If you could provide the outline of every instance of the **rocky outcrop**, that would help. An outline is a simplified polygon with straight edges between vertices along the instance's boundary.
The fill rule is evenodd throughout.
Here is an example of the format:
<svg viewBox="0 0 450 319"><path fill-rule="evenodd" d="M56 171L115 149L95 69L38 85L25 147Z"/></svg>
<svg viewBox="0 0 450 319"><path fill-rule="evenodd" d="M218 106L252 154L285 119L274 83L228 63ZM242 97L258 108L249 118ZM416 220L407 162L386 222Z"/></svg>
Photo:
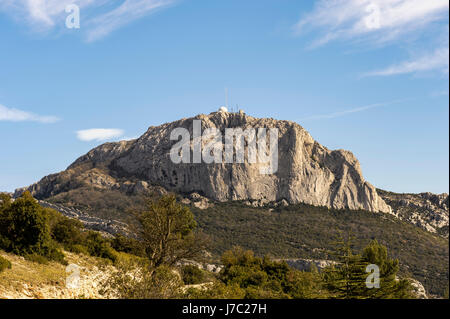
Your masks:
<svg viewBox="0 0 450 319"><path fill-rule="evenodd" d="M135 140L104 144L92 150L74 162L66 171L46 177L28 188L36 198L44 199L65 191L85 185L100 188L118 189L127 192L137 193L158 187L183 194L198 193L212 200L220 201L243 200L266 202L300 203L337 208L362 209L374 212L391 212L390 208L378 195L375 188L364 180L359 163L352 153L344 150L330 150L316 142L307 131L295 122L253 117L240 113L216 112L207 115L201 115L149 128L147 132ZM202 130L210 128L218 129L225 136L225 128L274 128L278 129L278 170L272 174L261 174L262 163L249 163L248 158L248 139L245 145L246 154L244 163L174 163L170 157L171 149L176 142L170 139L171 132L177 128L185 128L193 137L193 120L200 120ZM195 147L191 139L189 146L191 150ZM203 147L209 142L201 140ZM20 194L23 190L19 190L16 195Z"/></svg>
<svg viewBox="0 0 450 319"><path fill-rule="evenodd" d="M330 260L322 260L304 259L299 258L295 259L281 259L278 261L284 261L291 267L298 270L303 271L311 271L312 267L318 268L316 269L320 271L321 271L325 268L330 267L337 264L337 262Z"/></svg>
<svg viewBox="0 0 450 319"><path fill-rule="evenodd" d="M433 233L436 233L444 237L448 238L449 232L449 195L445 193L441 194L424 193L416 194L401 194L379 190L378 191L379 195L392 207L394 215L400 219L406 221Z"/></svg>
<svg viewBox="0 0 450 319"><path fill-rule="evenodd" d="M429 298L426 292L426 290L422 283L417 280L413 278L408 278L413 288L413 293L416 299L427 299Z"/></svg>
<svg viewBox="0 0 450 319"><path fill-rule="evenodd" d="M128 225L122 222L115 220L107 219L103 219L96 217L91 216L85 213L78 209L66 207L62 205L50 203L45 201L40 200L38 201L41 206L53 209L59 212L66 217L79 220L85 228L101 232L104 236L108 237L113 236L117 234L121 234L127 236L132 236L132 232L129 231Z"/></svg>

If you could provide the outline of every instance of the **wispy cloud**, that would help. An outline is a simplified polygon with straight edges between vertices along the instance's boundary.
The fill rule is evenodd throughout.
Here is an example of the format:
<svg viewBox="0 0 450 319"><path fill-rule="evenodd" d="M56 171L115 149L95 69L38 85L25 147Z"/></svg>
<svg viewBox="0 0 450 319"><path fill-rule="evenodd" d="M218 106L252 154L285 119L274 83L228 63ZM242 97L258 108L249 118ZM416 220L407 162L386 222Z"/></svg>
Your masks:
<svg viewBox="0 0 450 319"><path fill-rule="evenodd" d="M420 72L436 70L441 71L447 73L449 72L449 47L444 48L436 49L433 53L425 55L413 60L405 61L395 65L392 65L384 69L370 72L363 75L364 76L385 76L401 74Z"/></svg>
<svg viewBox="0 0 450 319"><path fill-rule="evenodd" d="M395 41L406 33L416 32L434 21L445 19L448 13L449 4L447 0L326 0L321 0L316 3L314 10L300 19L294 27L297 33L306 32L313 29L320 32L321 36L315 41L313 45L323 45L331 41L341 39L352 39L370 36L369 40L380 42Z"/></svg>
<svg viewBox="0 0 450 319"><path fill-rule="evenodd" d="M89 6L95 5L95 0L0 0L0 10L12 15L19 22L25 22L35 31L39 32L46 31L54 27L59 23L64 27L64 21L66 16L65 11L66 6L70 4L76 4L81 9L87 8ZM97 5L106 1L96 1Z"/></svg>
<svg viewBox="0 0 450 319"><path fill-rule="evenodd" d="M137 135L135 136L127 136L121 137L121 140L126 141L134 140L139 138L141 136Z"/></svg>
<svg viewBox="0 0 450 319"><path fill-rule="evenodd" d="M14 108L9 108L0 104L0 121L21 122L28 121L44 123L54 123L60 120L57 116L43 116L32 113Z"/></svg>
<svg viewBox="0 0 450 319"><path fill-rule="evenodd" d="M339 117L355 113L366 111L371 109L390 105L404 102L411 99L399 99L401 100L396 100L388 102L376 103L359 107L341 111L331 113L327 114L316 115L310 116L300 119L296 120L299 121L315 120L324 119L330 119Z"/></svg>
<svg viewBox="0 0 450 319"><path fill-rule="evenodd" d="M313 10L302 17L294 26L294 31L298 36L313 30L317 35L309 47L316 48L327 44L333 41L344 41L355 44L364 44L364 47L378 48L393 43L402 43L406 47L417 45L418 39L426 39L428 52L382 69L364 74L374 76L382 76L436 70L448 72L448 41L441 42L443 37L448 38L448 20L449 4L448 0L319 0ZM442 24L446 24L446 32L436 31L436 27L442 28Z"/></svg>
<svg viewBox="0 0 450 319"><path fill-rule="evenodd" d="M128 24L138 19L153 13L158 10L173 4L177 0L124 0L120 1L112 0L0 0L0 11L4 11L14 17L20 23L26 22L33 32L48 32L55 29L62 30L65 26L65 20L68 14L65 11L67 5L74 4L80 8L81 14L81 30L88 41L95 41Z"/></svg>
<svg viewBox="0 0 450 319"><path fill-rule="evenodd" d="M161 9L170 5L175 1L171 0L126 0L118 7L111 11L94 18L87 24L93 27L87 31L87 41L94 41L107 35L113 31L137 19L155 12L159 9Z"/></svg>
<svg viewBox="0 0 450 319"><path fill-rule="evenodd" d="M113 129L95 128L97 129L92 129L80 130L76 132L77 136L77 138L81 140L82 141L103 141L123 136L124 132L122 129Z"/></svg>

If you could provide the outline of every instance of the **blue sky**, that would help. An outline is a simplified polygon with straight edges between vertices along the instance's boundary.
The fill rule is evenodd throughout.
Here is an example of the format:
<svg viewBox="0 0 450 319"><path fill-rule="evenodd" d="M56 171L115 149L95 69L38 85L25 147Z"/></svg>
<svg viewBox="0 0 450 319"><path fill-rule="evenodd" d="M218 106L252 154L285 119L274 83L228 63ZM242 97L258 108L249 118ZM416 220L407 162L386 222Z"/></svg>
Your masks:
<svg viewBox="0 0 450 319"><path fill-rule="evenodd" d="M0 163L0 190L10 191L37 181L45 175L63 170L78 157L104 141L132 138L143 134L150 126L213 111L225 102L224 89L229 88L229 105L238 105L250 115L296 121L311 133L316 140L330 149L349 149L360 159L364 177L377 187L398 192L449 192L449 179L448 0L367 0L327 1L261 0L255 1L167 0L69 0L0 0L0 133L2 140ZM65 6L74 3L80 8L80 28L67 29Z"/></svg>

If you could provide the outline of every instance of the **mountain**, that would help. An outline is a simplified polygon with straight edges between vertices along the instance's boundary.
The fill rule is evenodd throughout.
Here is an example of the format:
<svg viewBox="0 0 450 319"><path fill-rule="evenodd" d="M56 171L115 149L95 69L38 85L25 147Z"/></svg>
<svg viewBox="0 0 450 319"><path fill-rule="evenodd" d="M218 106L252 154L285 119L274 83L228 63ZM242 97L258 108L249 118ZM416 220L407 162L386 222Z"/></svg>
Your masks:
<svg viewBox="0 0 450 319"><path fill-rule="evenodd" d="M261 203L285 201L291 204L302 203L339 209L362 209L373 212L391 213L391 209L377 193L376 189L364 179L358 161L351 152L343 150L330 150L315 141L306 130L294 122L247 116L243 112L233 113L220 111L205 115L201 115L149 128L145 134L135 140L104 144L90 151L78 159L63 172L45 177L37 183L27 188L37 199L45 199L66 192L84 187L99 189L116 190L123 193L135 194L150 190L169 191L185 194L196 192L210 199L218 201L241 200L257 201ZM226 129L232 128L246 130L265 128L278 130L278 164L273 174L261 173L267 165L260 162L253 163L248 154L243 163L174 163L171 159L171 151L178 141L170 138L175 129L183 129L195 138L194 120L201 121L201 130L217 129L224 137ZM191 151L195 150L198 140L204 150L210 141L206 139L194 138L187 142ZM246 140L244 146L247 155L253 142L258 133ZM208 145L223 150L222 137ZM270 156L275 154L270 147L264 155ZM24 190L16 191L16 196Z"/></svg>
<svg viewBox="0 0 450 319"><path fill-rule="evenodd" d="M161 194L171 191L178 193L181 203L190 206L200 229L212 239L211 253L216 257L235 245L250 249L260 256L268 254L281 259L329 260L333 258L328 252L333 249L336 238L340 233L356 235L355 249L360 250L374 238L388 247L389 252L400 261L402 275L411 276L423 283L428 294L442 296L448 286L448 215L448 195L418 194L397 194L377 189L364 180L359 163L352 153L342 150L330 150L316 142L301 126L294 122L255 118L241 113L214 112L208 115L201 115L149 128L139 139L100 145L79 158L64 171L47 176L34 185L15 191L14 198L27 189L44 205L54 208L67 216L78 218L89 228L111 233L125 232L122 221L130 222L129 211L143 209L145 203L142 194L150 192ZM278 170L272 174L262 174L267 165L260 163L250 163L246 155L244 163L225 164L221 163L174 163L171 158L172 151L179 141L170 138L175 129L186 132L191 138L185 143L192 153L197 141L194 137L194 121L201 121L201 129L217 128L223 137L227 128L239 128L243 130L255 128L278 129ZM202 144L203 149L209 146L224 149L222 140L211 143L206 139ZM252 142L249 138L244 146L247 155Z"/></svg>

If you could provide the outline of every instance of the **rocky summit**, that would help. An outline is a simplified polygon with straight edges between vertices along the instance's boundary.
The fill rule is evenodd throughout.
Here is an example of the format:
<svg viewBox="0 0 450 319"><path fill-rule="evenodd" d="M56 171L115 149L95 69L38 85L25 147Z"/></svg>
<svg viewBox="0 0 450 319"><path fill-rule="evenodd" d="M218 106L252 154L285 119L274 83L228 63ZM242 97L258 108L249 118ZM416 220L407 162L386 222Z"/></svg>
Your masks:
<svg viewBox="0 0 450 319"><path fill-rule="evenodd" d="M368 211L390 213L391 209L377 193L376 189L364 179L358 160L351 152L343 150L330 150L315 141L305 129L295 122L248 116L243 112L235 113L220 111L205 115L200 115L157 126L150 127L145 134L135 140L104 144L90 151L78 159L63 172L45 177L37 183L26 188L37 198L44 199L83 186L118 190L129 193L138 193L150 190L173 191L182 194L198 193L212 200L221 201L239 200L258 201L263 203L285 201L291 204L302 203L333 208L363 209ZM177 128L184 128L194 137L194 120L200 120L202 132L209 128L216 128L224 137L226 128L256 129L261 128L278 129L278 169L272 174L261 174L262 163L248 162L248 150L249 140L245 142L246 156L243 163L175 163L171 160L170 153L177 140L171 140L171 133ZM193 151L195 141L191 138L189 148ZM201 138L201 143L204 148L207 141ZM21 189L16 192L16 196L25 190Z"/></svg>

